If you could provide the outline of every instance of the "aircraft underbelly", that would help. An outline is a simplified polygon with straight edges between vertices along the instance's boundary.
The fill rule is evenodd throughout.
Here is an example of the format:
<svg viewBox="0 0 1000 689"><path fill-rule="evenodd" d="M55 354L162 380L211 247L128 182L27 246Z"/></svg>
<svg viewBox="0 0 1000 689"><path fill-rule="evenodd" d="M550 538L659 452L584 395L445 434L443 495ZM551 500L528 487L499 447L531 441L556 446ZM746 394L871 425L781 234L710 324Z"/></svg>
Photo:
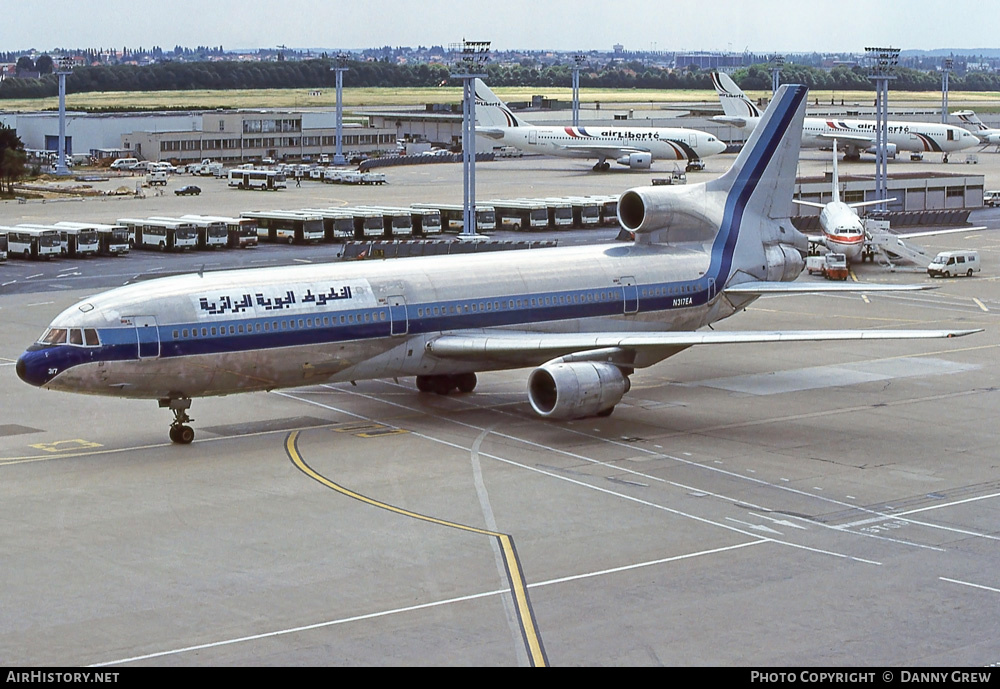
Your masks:
<svg viewBox="0 0 1000 689"><path fill-rule="evenodd" d="M99 362L74 367L62 373L47 384L47 388L110 396L147 399L182 394L189 397L210 396L299 386L325 382L338 373L380 355L382 349L391 349L398 341L379 340L302 346L275 349L136 360Z"/></svg>

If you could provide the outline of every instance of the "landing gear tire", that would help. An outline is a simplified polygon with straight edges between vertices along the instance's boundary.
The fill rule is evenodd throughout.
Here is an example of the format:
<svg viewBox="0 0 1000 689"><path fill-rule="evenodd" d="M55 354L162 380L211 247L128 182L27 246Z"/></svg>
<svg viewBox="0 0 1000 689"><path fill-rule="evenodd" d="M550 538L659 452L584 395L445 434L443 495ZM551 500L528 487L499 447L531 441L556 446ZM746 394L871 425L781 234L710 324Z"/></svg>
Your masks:
<svg viewBox="0 0 1000 689"><path fill-rule="evenodd" d="M174 420L170 427L169 434L168 434L171 441L177 444L190 444L194 438L194 430L186 424L194 420L188 416L187 411L190 407L191 403L191 399L187 397L172 397L160 399L158 402L161 408L168 408L174 413Z"/></svg>
<svg viewBox="0 0 1000 689"><path fill-rule="evenodd" d="M615 407L612 406L608 408L601 411L596 414L597 417L609 417L614 411Z"/></svg>
<svg viewBox="0 0 1000 689"><path fill-rule="evenodd" d="M432 391L432 386L431 382L432 376L417 375L416 378L416 384L418 391L425 393Z"/></svg>
<svg viewBox="0 0 1000 689"><path fill-rule="evenodd" d="M477 378L475 373L466 373L455 376L455 382L459 392L465 394L473 392L477 384Z"/></svg>
<svg viewBox="0 0 1000 689"><path fill-rule="evenodd" d="M169 436L171 441L177 444L189 444L193 441L195 433L192 427L184 425L173 425L170 427Z"/></svg>

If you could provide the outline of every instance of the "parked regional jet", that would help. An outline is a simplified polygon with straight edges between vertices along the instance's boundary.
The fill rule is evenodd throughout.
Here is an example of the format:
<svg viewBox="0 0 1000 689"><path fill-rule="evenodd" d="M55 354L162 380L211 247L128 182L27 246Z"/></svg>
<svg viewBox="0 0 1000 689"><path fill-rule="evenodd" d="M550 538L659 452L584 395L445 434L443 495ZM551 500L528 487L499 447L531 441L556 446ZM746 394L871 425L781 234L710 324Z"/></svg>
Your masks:
<svg viewBox="0 0 1000 689"><path fill-rule="evenodd" d="M825 204L793 199L793 203L821 209L820 220L822 236L815 240L809 239L826 247L829 251L844 254L848 261L858 261L871 254L864 225L855 209L883 203L894 199L876 200L847 204L840 200L837 152L837 142L835 138L833 146L832 189L832 201Z"/></svg>
<svg viewBox="0 0 1000 689"><path fill-rule="evenodd" d="M169 436L176 443L190 443L194 436L187 413L192 398L361 379L415 376L419 391L472 392L479 371L532 367L527 383L527 398L536 414L553 420L609 414L630 388L629 375L695 345L831 340L938 338L965 335L974 330L823 330L752 332L695 330L738 312L762 294L901 289L890 285L792 283L804 266L805 239L789 222L807 88L783 85L731 169L717 180L681 187L644 187L625 192L619 203L619 221L637 236L633 245L603 245L445 256L210 272L157 279L95 295L63 311L17 361L16 372L25 382L49 389L160 401L175 414Z"/></svg>
<svg viewBox="0 0 1000 689"><path fill-rule="evenodd" d="M957 117L973 127L971 133L978 138L979 142L985 146L994 145L1000 147L1000 129L991 129L971 110L965 110L952 113Z"/></svg>
<svg viewBox="0 0 1000 689"><path fill-rule="evenodd" d="M887 155L893 158L898 150L916 153L933 152L943 153L943 161L947 162L949 153L973 147L980 141L967 130L952 125L918 122L888 121L887 126ZM804 122L801 146L808 148L827 148L833 139L840 141L845 147L845 159L858 159L862 152L875 154L876 121L872 120L838 120L806 117ZM754 128L760 118L760 111L727 74L720 72L711 75L725 114L721 116L714 116L712 120L730 124L739 128Z"/></svg>
<svg viewBox="0 0 1000 689"><path fill-rule="evenodd" d="M599 126L595 127L551 126L534 126L517 117L488 87L481 79L475 79L477 134L530 153L599 160L593 167L594 171L607 171L610 167L609 159L614 159L620 164L637 169L648 169L654 160L687 160L689 170L702 167L696 161L725 151L726 145L713 135L698 130L683 128L631 127Z"/></svg>

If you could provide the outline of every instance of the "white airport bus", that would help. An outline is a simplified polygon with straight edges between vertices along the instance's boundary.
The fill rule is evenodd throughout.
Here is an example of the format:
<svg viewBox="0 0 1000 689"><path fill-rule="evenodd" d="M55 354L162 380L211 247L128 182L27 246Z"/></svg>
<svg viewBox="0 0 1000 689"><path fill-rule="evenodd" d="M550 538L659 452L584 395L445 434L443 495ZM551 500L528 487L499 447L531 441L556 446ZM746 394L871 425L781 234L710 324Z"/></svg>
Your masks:
<svg viewBox="0 0 1000 689"><path fill-rule="evenodd" d="M287 188L287 182L284 173L272 170L246 169L234 169L229 171L228 186L239 189L260 190L275 190Z"/></svg>
<svg viewBox="0 0 1000 689"><path fill-rule="evenodd" d="M325 237L326 241L340 242L354 240L356 235L354 218L352 214L344 212L342 208L334 207L332 208L311 208L301 209L301 212L319 215L323 218Z"/></svg>
<svg viewBox="0 0 1000 689"><path fill-rule="evenodd" d="M130 236L130 246L135 248L165 251L180 251L197 248L198 242L198 230L192 223L176 220L164 220L124 218L117 221L121 225L128 228Z"/></svg>
<svg viewBox="0 0 1000 689"><path fill-rule="evenodd" d="M225 226L227 235L227 247L232 248L249 248L258 246L258 226L256 221L250 218L237 218L224 216L183 215L181 219L189 219L196 222L200 220L219 222Z"/></svg>
<svg viewBox="0 0 1000 689"><path fill-rule="evenodd" d="M109 225L97 223L87 223L67 221L60 221L53 224L54 228L59 228L88 230L96 233L98 248L96 253L108 256L117 256L127 254L129 250L129 237L127 228L116 225Z"/></svg>
<svg viewBox="0 0 1000 689"><path fill-rule="evenodd" d="M324 240L324 225L323 218L317 214L294 211L250 211L241 213L241 217L256 220L258 229L258 237L262 240L292 244L297 243L316 243Z"/></svg>
<svg viewBox="0 0 1000 689"><path fill-rule="evenodd" d="M8 246L7 231L0 231L0 261L6 261L8 256Z"/></svg>
<svg viewBox="0 0 1000 689"><path fill-rule="evenodd" d="M62 244L58 230L26 227L10 226L0 228L7 233L8 255L27 259L44 260L60 256L62 252Z"/></svg>
<svg viewBox="0 0 1000 689"><path fill-rule="evenodd" d="M438 233L442 230L452 232L462 232L464 225L464 207L460 204L448 204L415 203L410 206L418 210L436 210L440 215L439 230L435 232L424 231L425 235ZM477 203L475 214L476 232L483 231L494 231L496 227L496 214L493 205Z"/></svg>
<svg viewBox="0 0 1000 689"><path fill-rule="evenodd" d="M529 230L543 230L549 228L549 212L547 204L541 201L534 201L520 199L507 201L501 200L488 202L495 208L498 228L510 229L514 231Z"/></svg>
<svg viewBox="0 0 1000 689"><path fill-rule="evenodd" d="M156 216L149 219L154 220L161 220L174 222L189 223L196 228L198 235L197 245L199 249L224 249L228 247L228 231L224 222L213 220L206 220L198 216L186 215L181 217L168 217Z"/></svg>

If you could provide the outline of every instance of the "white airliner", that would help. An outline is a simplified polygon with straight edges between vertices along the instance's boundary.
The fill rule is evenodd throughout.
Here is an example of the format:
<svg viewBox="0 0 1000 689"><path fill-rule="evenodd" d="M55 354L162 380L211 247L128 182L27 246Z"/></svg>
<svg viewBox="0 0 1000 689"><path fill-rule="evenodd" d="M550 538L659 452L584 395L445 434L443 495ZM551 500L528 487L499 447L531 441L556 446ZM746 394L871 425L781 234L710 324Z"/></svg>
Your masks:
<svg viewBox="0 0 1000 689"><path fill-rule="evenodd" d="M684 128L620 127L602 125L594 127L552 126L534 126L517 117L479 78L475 82L477 134L526 152L557 156L599 160L592 168L596 171L607 171L610 167L609 158L631 168L647 169L654 160L686 160L689 168L703 158L724 152L727 146L713 135L697 130Z"/></svg>
<svg viewBox="0 0 1000 689"><path fill-rule="evenodd" d="M443 394L473 391L477 372L532 367L526 384L530 407L549 420L608 415L630 388L629 375L692 346L797 341L933 338L967 335L974 330L820 330L753 332L695 330L738 312L762 294L908 289L890 285L790 283L802 272L807 241L789 222L807 88L784 85L730 170L717 180L681 187L642 187L625 192L619 203L619 220L637 236L634 243L448 256L210 272L163 278L122 287L90 297L63 311L16 362L17 376L30 384L54 390L155 400L175 414L169 436L176 443L190 443L194 436L187 414L192 398L363 379L415 376L417 389Z"/></svg>
<svg viewBox="0 0 1000 689"><path fill-rule="evenodd" d="M837 141L833 140L832 201L825 204L795 199L793 203L821 209L820 220L822 236L815 241L832 252L844 254L849 262L861 260L868 252L867 236L864 225L855 209L884 203L893 199L867 201L848 204L840 201L837 153Z"/></svg>
<svg viewBox="0 0 1000 689"><path fill-rule="evenodd" d="M794 203L821 209L820 220L822 235L818 238L809 238L810 243L822 245L831 252L844 254L847 260L851 262L868 259L874 261L877 253L884 253L893 247L898 250L888 257L889 262L901 258L916 258L924 255L923 250L912 246L905 252L906 244L900 240L945 234L986 230L985 226L938 229L907 233L898 233L876 228L877 224L868 227L857 214L856 209L888 202L896 199L873 200L848 204L840 201L837 156L837 140L833 141L832 190L832 201L826 204L794 199Z"/></svg>
<svg viewBox="0 0 1000 689"><path fill-rule="evenodd" d="M887 126L887 154L893 158L898 150L916 153L941 152L946 163L949 153L973 147L979 143L978 139L965 129L953 125L919 122L888 121ZM846 159L857 159L862 152L875 154L876 122L872 120L808 118L803 123L802 146L806 148L828 148L833 140L837 139L844 147ZM713 121L723 122L739 128L753 128L760 119L760 111L727 74L719 72L711 75L725 115L712 117Z"/></svg>
<svg viewBox="0 0 1000 689"><path fill-rule="evenodd" d="M979 142L985 146L994 145L1000 147L1000 129L991 129L971 110L966 110L952 113L960 119L973 127L971 133L978 138Z"/></svg>

